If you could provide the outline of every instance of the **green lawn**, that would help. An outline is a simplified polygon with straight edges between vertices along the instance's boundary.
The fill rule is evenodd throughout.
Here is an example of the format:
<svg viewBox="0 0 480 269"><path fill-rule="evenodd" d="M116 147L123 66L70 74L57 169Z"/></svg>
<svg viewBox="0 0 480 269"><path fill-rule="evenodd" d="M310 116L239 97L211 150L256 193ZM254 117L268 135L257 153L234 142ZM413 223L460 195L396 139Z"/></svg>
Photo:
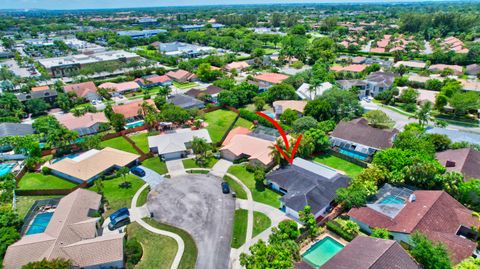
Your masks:
<svg viewBox="0 0 480 269"><path fill-rule="evenodd" d="M160 157L152 157L142 162L142 165L152 170L153 170L162 175L163 175L169 172L168 171L165 162L163 162L158 158Z"/></svg>
<svg viewBox="0 0 480 269"><path fill-rule="evenodd" d="M253 214L254 219L253 232L253 237L254 237L267 229L271 226L271 221L269 217L263 213L262 212L254 211Z"/></svg>
<svg viewBox="0 0 480 269"><path fill-rule="evenodd" d="M338 170L344 171L346 174L352 178L356 177L359 174L363 171L363 168L355 164L342 159L337 157L330 154L326 154L314 158L314 161L325 165Z"/></svg>
<svg viewBox="0 0 480 269"><path fill-rule="evenodd" d="M235 124L234 127L244 127L250 129L253 125L253 123L245 119L241 118L239 118Z"/></svg>
<svg viewBox="0 0 480 269"><path fill-rule="evenodd" d="M109 140L103 141L100 144L101 147L109 147L128 152L136 154L138 154L138 153L129 142L122 137L117 137Z"/></svg>
<svg viewBox="0 0 480 269"><path fill-rule="evenodd" d="M205 119L208 124L207 129L211 137L213 143L216 143L220 141L236 117L238 115L232 111L220 109L219 110L213 111L205 114Z"/></svg>
<svg viewBox="0 0 480 269"><path fill-rule="evenodd" d="M25 174L19 182L18 187L19 189L24 190L47 189L70 189L76 186L76 184L53 175L44 175L40 173L32 173L30 172Z"/></svg>
<svg viewBox="0 0 480 269"><path fill-rule="evenodd" d="M234 248L238 248L242 246L245 242L246 240L246 234L248 223L248 210L244 209L237 209L234 214L233 230L232 234L231 247Z"/></svg>
<svg viewBox="0 0 480 269"><path fill-rule="evenodd" d="M147 203L148 194L150 191L151 190L149 186L148 186L141 192L138 198L136 205L138 207L142 206Z"/></svg>
<svg viewBox="0 0 480 269"><path fill-rule="evenodd" d="M140 261L134 268L139 269L162 268L166 269L170 268L178 249L177 243L173 238L153 233L145 229L136 223L128 224L127 233L129 239L135 239L142 245L143 251L143 255Z"/></svg>
<svg viewBox="0 0 480 269"><path fill-rule="evenodd" d="M209 157L211 158L207 158L205 165L206 166L200 166L197 164L195 159L188 159L182 160L182 161L184 165L185 169L192 168L212 168L215 164L219 160L213 157Z"/></svg>
<svg viewBox="0 0 480 269"><path fill-rule="evenodd" d="M247 199L247 194L240 184L239 183L228 176L224 176L224 178L223 178L229 185L232 191L233 191L236 193L236 197L239 199Z"/></svg>
<svg viewBox="0 0 480 269"><path fill-rule="evenodd" d="M104 214L108 215L121 208L125 207L130 208L132 198L139 188L145 184L141 179L134 175L128 174L125 179L132 184L129 188L121 188L119 185L124 182L123 177L117 177L113 179L103 180L103 186L104 196L108 202L108 210ZM97 191L97 187L94 185L88 189L93 191Z"/></svg>
<svg viewBox="0 0 480 269"><path fill-rule="evenodd" d="M138 147L145 153L147 153L149 152L148 139L148 133L140 133L136 134L128 137L133 140Z"/></svg>
<svg viewBox="0 0 480 269"><path fill-rule="evenodd" d="M34 203L35 201L40 200L44 200L52 198L58 198L63 196L16 196L16 210L19 216L19 217L23 219L28 212L28 211Z"/></svg>
<svg viewBox="0 0 480 269"><path fill-rule="evenodd" d="M257 189L253 174L247 171L244 165L234 165L229 168L228 172L235 176L239 179L249 188L252 193L253 200L259 202L264 203L273 207L278 208L280 207L280 203L279 199L281 195L267 188Z"/></svg>
<svg viewBox="0 0 480 269"><path fill-rule="evenodd" d="M176 88L181 89L185 89L192 88L198 85L196 84L198 83L192 82L186 82L182 83L174 81L173 80L173 84Z"/></svg>
<svg viewBox="0 0 480 269"><path fill-rule="evenodd" d="M197 248L195 243L193 239L190 234L183 230L172 226L156 222L155 220L149 218L145 218L144 221L156 228L169 231L175 233L180 236L183 240L185 245L184 253L181 260L179 267L180 268L190 269L194 269L197 257ZM151 268L159 268L157 267L149 267ZM157 255L160 257L162 255Z"/></svg>

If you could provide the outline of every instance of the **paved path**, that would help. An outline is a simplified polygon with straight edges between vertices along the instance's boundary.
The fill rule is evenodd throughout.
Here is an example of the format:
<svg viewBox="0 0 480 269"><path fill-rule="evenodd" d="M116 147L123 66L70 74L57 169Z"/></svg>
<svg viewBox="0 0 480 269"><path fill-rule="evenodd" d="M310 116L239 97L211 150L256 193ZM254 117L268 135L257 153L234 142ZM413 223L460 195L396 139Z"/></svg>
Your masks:
<svg viewBox="0 0 480 269"><path fill-rule="evenodd" d="M245 201L244 207L240 207L248 210L247 228L246 235L246 241L250 240L253 236L253 224L254 220L253 215L254 207L254 203L251 192L242 181L232 174L227 173L225 174L234 180L239 184L241 185L244 190L247 194L247 200L237 199L235 200L240 201ZM236 204L237 206L237 201Z"/></svg>
<svg viewBox="0 0 480 269"><path fill-rule="evenodd" d="M155 171L143 166L138 166L145 171L145 176L141 178L152 188L150 189L152 189L162 182L162 181L166 179L161 175L159 174Z"/></svg>
<svg viewBox="0 0 480 269"><path fill-rule="evenodd" d="M139 208L136 207L137 202L138 198L143 190L149 186L149 184L145 184L137 191L132 200L130 212L131 212L131 220L137 222L141 226L151 232L157 234L170 237L176 241L178 248L177 252L170 268L175 269L179 268L179 265L185 249L185 245L183 239L178 235L174 233L167 231L158 229L148 224L141 219L147 216L150 214L146 205ZM137 216L137 211L141 214L146 211L148 215L142 216Z"/></svg>
<svg viewBox="0 0 480 269"><path fill-rule="evenodd" d="M176 160L166 161L166 165L169 172L170 177L182 176L186 175L185 169L183 164L182 159L178 159L180 160Z"/></svg>
<svg viewBox="0 0 480 269"><path fill-rule="evenodd" d="M226 174L228 170L233 164L232 162L222 159L220 159L212 168L210 172L212 174L221 178L223 178L225 174Z"/></svg>

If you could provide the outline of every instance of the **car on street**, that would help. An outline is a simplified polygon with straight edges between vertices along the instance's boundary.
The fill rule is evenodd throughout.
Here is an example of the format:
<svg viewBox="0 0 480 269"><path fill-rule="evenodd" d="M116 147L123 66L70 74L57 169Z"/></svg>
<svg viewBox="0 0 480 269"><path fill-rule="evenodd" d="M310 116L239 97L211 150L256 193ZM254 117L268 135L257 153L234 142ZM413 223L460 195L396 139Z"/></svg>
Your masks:
<svg viewBox="0 0 480 269"><path fill-rule="evenodd" d="M221 185L222 191L225 195L226 194L230 193L230 188L228 183L226 182L222 182Z"/></svg>

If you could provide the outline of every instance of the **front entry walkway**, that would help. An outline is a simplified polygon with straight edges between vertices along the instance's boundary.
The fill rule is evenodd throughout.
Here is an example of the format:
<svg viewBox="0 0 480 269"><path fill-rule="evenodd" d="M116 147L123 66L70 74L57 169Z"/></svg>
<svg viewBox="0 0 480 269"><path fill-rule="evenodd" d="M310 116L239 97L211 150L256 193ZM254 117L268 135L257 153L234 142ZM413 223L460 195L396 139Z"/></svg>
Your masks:
<svg viewBox="0 0 480 269"><path fill-rule="evenodd" d="M177 176L181 176L186 175L186 174L182 159L178 159L180 160L176 160L166 161L166 165L170 176L172 178Z"/></svg>
<svg viewBox="0 0 480 269"><path fill-rule="evenodd" d="M212 168L210 172L211 174L219 177L222 178L224 177L228 170L233 164L233 163L224 159L220 159Z"/></svg>

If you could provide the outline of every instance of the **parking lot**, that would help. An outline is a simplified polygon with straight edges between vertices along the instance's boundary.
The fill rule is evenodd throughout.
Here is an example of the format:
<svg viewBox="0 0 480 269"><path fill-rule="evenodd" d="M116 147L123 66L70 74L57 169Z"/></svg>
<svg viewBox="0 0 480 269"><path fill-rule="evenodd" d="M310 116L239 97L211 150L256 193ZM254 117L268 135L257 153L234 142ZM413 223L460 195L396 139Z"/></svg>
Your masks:
<svg viewBox="0 0 480 269"><path fill-rule="evenodd" d="M230 194L223 194L221 190L221 179L212 175L196 174L190 174L182 176L178 176L173 179L165 180L156 186L150 193L148 199L148 210L154 214L154 219L160 222L169 224L183 229L190 233L196 243L198 251L198 255L196 265L196 269L222 269L229 268L230 245L232 229L233 215L235 207L235 202Z"/></svg>

